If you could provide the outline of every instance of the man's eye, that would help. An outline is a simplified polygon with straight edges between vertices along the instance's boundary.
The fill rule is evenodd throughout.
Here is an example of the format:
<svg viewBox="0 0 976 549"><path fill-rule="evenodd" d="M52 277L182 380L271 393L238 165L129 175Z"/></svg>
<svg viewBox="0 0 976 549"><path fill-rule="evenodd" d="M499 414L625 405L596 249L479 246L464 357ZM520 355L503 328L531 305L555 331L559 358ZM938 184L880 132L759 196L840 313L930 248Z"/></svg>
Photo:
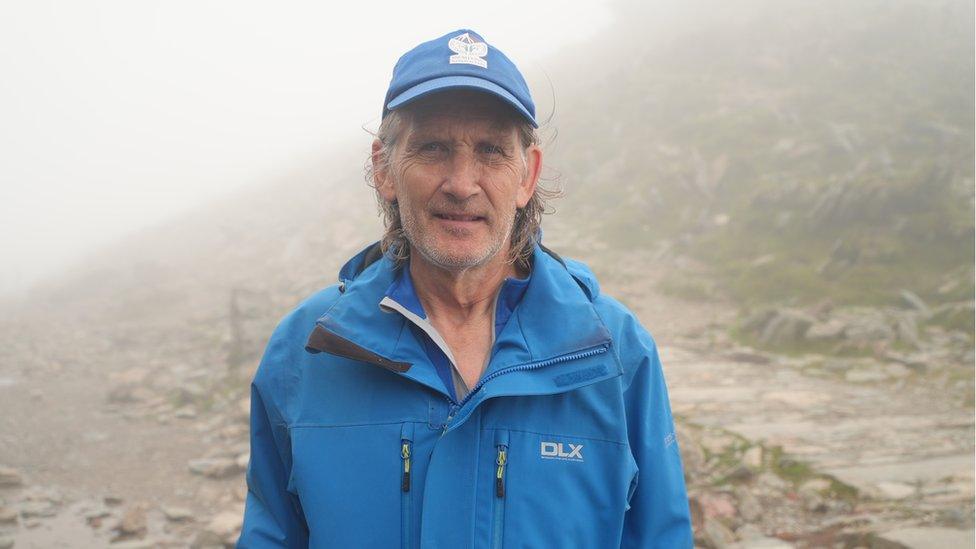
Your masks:
<svg viewBox="0 0 976 549"><path fill-rule="evenodd" d="M483 144L481 147L482 153L490 155L504 155L504 150L500 146L488 144Z"/></svg>
<svg viewBox="0 0 976 549"><path fill-rule="evenodd" d="M421 145L420 150L423 152L442 152L447 150L447 147L443 143L437 142L429 142Z"/></svg>

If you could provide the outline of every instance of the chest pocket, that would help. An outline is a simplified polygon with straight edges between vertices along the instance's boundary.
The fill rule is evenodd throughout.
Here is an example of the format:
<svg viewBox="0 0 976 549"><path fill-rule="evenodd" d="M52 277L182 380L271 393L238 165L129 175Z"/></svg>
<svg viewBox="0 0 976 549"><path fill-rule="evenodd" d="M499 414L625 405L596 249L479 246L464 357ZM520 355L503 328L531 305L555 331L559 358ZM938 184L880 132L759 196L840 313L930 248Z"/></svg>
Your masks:
<svg viewBox="0 0 976 549"><path fill-rule="evenodd" d="M530 432L508 429L486 430L483 441L486 451L482 457L483 469L479 485L484 487L482 497L490 501L491 514L487 547L491 549L521 547L609 547L618 546L635 469L628 446L616 442L562 435Z"/></svg>

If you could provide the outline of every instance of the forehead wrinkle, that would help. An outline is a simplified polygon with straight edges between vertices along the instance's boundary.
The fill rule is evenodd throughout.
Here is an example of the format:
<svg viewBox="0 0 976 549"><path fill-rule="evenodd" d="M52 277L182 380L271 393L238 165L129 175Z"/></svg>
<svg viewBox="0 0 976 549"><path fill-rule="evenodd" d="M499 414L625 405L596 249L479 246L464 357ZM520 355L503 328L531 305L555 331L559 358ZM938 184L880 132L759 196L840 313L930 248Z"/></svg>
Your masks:
<svg viewBox="0 0 976 549"><path fill-rule="evenodd" d="M496 117L446 114L437 114L414 120L409 129L407 141L412 143L425 138L431 138L448 139L454 141L465 141L473 135L479 140L486 138L503 141L510 141L517 137L514 131L514 127L506 120L500 120Z"/></svg>

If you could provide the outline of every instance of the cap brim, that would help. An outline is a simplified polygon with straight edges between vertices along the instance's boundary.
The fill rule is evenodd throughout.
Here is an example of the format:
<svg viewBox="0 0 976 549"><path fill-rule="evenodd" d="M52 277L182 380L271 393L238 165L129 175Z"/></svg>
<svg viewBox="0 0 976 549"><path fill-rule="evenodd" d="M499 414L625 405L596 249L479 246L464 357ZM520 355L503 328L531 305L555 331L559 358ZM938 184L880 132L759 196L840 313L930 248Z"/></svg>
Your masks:
<svg viewBox="0 0 976 549"><path fill-rule="evenodd" d="M480 78L468 76L448 76L429 80L409 88L391 100L385 107L389 110L394 110L429 94L440 91L463 88L480 90L495 95L510 105L535 128L539 126L530 112L508 91L494 83Z"/></svg>

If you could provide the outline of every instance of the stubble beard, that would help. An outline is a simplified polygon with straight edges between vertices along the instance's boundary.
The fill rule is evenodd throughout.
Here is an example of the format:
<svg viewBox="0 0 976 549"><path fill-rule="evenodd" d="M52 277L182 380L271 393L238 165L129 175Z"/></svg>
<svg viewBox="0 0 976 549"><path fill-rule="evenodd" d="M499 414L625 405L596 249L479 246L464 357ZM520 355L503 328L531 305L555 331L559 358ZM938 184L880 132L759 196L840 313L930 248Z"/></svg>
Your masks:
<svg viewBox="0 0 976 549"><path fill-rule="evenodd" d="M411 253L416 252L429 262L443 269L456 272L479 267L488 263L498 254L509 240L515 222L515 208L506 211L503 218L495 217L493 223L489 225L489 241L483 250L475 250L468 254L460 254L440 247L433 230L424 230L419 221L413 214L413 210L409 205L401 202L399 206L400 220L404 235L409 243L411 249ZM496 227L500 230L491 230Z"/></svg>

